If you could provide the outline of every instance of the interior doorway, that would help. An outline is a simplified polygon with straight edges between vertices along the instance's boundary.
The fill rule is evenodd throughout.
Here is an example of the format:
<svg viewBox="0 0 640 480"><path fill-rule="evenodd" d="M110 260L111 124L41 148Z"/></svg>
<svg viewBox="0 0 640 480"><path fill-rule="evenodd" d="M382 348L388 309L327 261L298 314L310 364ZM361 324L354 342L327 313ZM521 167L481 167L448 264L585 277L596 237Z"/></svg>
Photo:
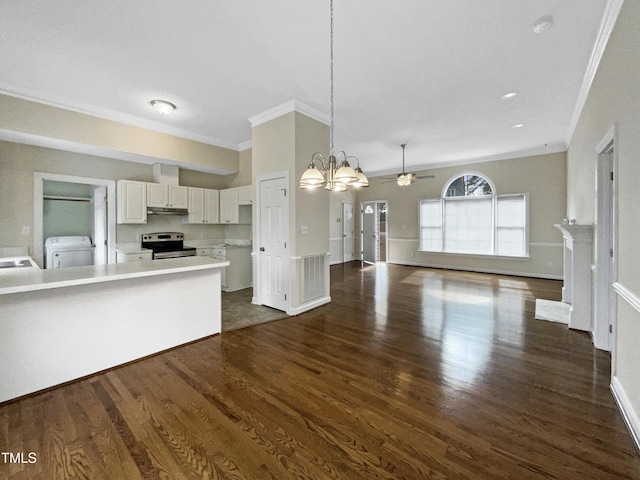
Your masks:
<svg viewBox="0 0 640 480"><path fill-rule="evenodd" d="M614 314L613 310L615 305L613 285L615 277L615 241L614 236L615 228L614 165L614 142L613 135L611 132L601 143L597 160L596 183L596 216L595 239L595 283L593 341L596 348L611 351Z"/></svg>
<svg viewBox="0 0 640 480"><path fill-rule="evenodd" d="M387 236L387 201L373 201L371 202L363 202L361 205L361 261L368 263L386 262L388 257Z"/></svg>
<svg viewBox="0 0 640 480"><path fill-rule="evenodd" d="M342 203L342 222L341 220L342 228L342 262L344 263L351 262L354 258L354 226L353 203L344 201Z"/></svg>
<svg viewBox="0 0 640 480"><path fill-rule="evenodd" d="M95 246L94 264L116 263L116 189L115 180L110 180L38 172L34 174L34 226L33 230L34 260L44 269L44 239L49 236L72 235L86 235L91 237L92 242ZM69 217L71 210L74 214ZM64 225L64 230L59 229Z"/></svg>

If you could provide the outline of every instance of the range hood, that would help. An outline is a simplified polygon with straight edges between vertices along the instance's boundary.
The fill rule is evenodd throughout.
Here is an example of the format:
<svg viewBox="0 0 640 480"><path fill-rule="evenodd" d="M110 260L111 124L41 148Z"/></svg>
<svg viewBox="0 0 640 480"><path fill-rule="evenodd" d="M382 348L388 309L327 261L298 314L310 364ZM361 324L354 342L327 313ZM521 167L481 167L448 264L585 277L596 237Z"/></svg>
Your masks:
<svg viewBox="0 0 640 480"><path fill-rule="evenodd" d="M147 207L147 214L150 215L188 215L188 209L175 208L163 207Z"/></svg>

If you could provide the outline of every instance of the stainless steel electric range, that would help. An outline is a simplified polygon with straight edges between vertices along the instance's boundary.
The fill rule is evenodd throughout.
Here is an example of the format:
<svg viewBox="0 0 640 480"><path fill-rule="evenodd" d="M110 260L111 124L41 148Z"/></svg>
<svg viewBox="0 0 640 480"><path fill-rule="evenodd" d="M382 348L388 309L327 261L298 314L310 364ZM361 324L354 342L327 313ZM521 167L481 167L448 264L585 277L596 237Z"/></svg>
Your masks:
<svg viewBox="0 0 640 480"><path fill-rule="evenodd" d="M150 249L153 251L153 259L163 259L196 256L196 247L185 247L183 243L184 238L184 234L179 232L158 232L156 233L148 233L142 235L141 248Z"/></svg>

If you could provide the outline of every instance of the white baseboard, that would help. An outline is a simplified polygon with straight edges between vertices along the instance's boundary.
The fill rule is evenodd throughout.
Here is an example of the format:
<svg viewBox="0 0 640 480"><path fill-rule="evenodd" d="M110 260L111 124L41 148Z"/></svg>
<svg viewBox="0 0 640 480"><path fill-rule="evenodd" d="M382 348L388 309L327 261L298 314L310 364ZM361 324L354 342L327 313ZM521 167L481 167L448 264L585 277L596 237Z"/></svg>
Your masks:
<svg viewBox="0 0 640 480"><path fill-rule="evenodd" d="M526 277L559 280L564 280L562 275L543 274L526 272L520 272L500 270L489 269L470 267L460 267L448 265L429 264L417 262L402 262L388 261L387 263L392 264L433 268L453 270L495 274Z"/></svg>
<svg viewBox="0 0 640 480"><path fill-rule="evenodd" d="M544 299L535 299L535 319L543 320L560 323L568 325L570 321L570 305L562 302L546 300Z"/></svg>
<svg viewBox="0 0 640 480"><path fill-rule="evenodd" d="M610 388L627 427L638 450L640 453L640 421L629 400L617 376L613 376L611 382Z"/></svg>
<svg viewBox="0 0 640 480"><path fill-rule="evenodd" d="M311 302L304 304L294 308L290 307L287 312L288 315L295 316L323 305L331 302L331 296L327 296L315 300Z"/></svg>

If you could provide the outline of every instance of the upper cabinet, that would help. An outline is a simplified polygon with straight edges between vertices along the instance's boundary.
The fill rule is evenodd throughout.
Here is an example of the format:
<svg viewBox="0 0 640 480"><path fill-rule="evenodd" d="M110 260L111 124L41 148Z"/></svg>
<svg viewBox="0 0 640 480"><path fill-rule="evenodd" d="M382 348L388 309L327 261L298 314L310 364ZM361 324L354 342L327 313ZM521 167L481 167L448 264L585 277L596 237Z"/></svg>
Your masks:
<svg viewBox="0 0 640 480"><path fill-rule="evenodd" d="M255 188L252 184L251 185L238 187L239 201L239 205L253 205L255 202Z"/></svg>
<svg viewBox="0 0 640 480"><path fill-rule="evenodd" d="M147 223L147 183L143 182L126 180L119 180L117 183L117 224L132 223Z"/></svg>
<svg viewBox="0 0 640 480"><path fill-rule="evenodd" d="M181 186L152 183L147 183L147 207L173 208L186 209L189 207L189 188Z"/></svg>
<svg viewBox="0 0 640 480"><path fill-rule="evenodd" d="M217 190L189 187L188 190L189 199L187 223L194 224L215 224L219 223L219 193Z"/></svg>
<svg viewBox="0 0 640 480"><path fill-rule="evenodd" d="M225 224L239 224L239 188L235 188L225 189L220 191L220 223Z"/></svg>

